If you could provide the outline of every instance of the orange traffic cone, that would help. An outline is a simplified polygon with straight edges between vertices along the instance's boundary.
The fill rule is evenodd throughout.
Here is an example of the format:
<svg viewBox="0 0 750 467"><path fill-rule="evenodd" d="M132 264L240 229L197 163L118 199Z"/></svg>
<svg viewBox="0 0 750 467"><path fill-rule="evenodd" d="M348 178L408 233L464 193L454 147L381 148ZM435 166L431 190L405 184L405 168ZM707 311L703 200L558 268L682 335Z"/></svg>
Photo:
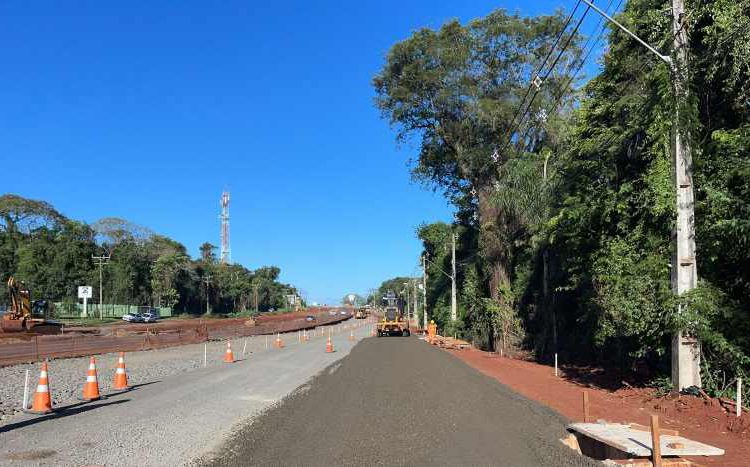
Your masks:
<svg viewBox="0 0 750 467"><path fill-rule="evenodd" d="M350 339L350 341L354 341L354 336L353 331L350 331L349 341Z"/></svg>
<svg viewBox="0 0 750 467"><path fill-rule="evenodd" d="M231 347L231 341L227 341L227 347L224 358L224 362L227 363L234 363L234 358L233 353Z"/></svg>
<svg viewBox="0 0 750 467"><path fill-rule="evenodd" d="M334 352L334 348L332 343L330 335L329 334L326 346L326 353L332 353Z"/></svg>
<svg viewBox="0 0 750 467"><path fill-rule="evenodd" d="M38 385L33 396L32 407L28 412L42 414L50 413L52 410L52 403L48 380L48 367L47 362L43 362L41 368Z"/></svg>
<svg viewBox="0 0 750 467"><path fill-rule="evenodd" d="M275 341L275 346L278 348L283 348L284 346L284 345L279 333L277 333L277 337Z"/></svg>
<svg viewBox="0 0 750 467"><path fill-rule="evenodd" d="M90 360L86 381L83 388L83 394L82 399L86 401L91 401L100 399L100 396L98 384L95 358L91 356Z"/></svg>
<svg viewBox="0 0 750 467"><path fill-rule="evenodd" d="M118 365L115 373L113 385L113 389L118 390L125 390L129 389L127 375L124 360L124 352L120 352L118 360Z"/></svg>

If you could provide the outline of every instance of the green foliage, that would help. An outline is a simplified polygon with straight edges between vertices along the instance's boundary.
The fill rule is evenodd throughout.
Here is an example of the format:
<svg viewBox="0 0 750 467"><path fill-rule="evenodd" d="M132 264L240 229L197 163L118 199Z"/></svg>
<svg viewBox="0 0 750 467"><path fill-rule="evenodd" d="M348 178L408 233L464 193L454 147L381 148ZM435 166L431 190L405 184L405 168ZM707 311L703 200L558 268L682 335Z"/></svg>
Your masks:
<svg viewBox="0 0 750 467"><path fill-rule="evenodd" d="M545 124L530 118L531 138L505 146L499 139L508 135L512 114L532 77L528 73L544 54L561 17L520 18L500 11L466 25L451 21L438 30L423 29L392 47L382 71L374 78L377 106L396 129L399 140L418 138L419 154L412 171L416 178L441 188L457 209L455 225L427 224L417 233L434 264L428 268L428 307L445 329L452 325L444 319L450 283L437 269L447 270L445 243L447 233L461 228L459 282L462 325L479 342L493 349L495 339L521 339L543 359L558 351L570 359L586 359L632 367L643 362L658 372L668 368L671 337L676 329L684 329L701 339L704 387L718 394L728 394L737 375L750 374L750 49L750 0L694 0L685 19L690 43L689 100L680 104L681 125L689 127L694 161L695 215L699 287L678 300L671 291L672 255L671 239L676 209L672 171L672 142L675 104L669 68L622 31L612 26L600 73L585 85L575 106L565 106ZM660 0L630 0L617 19L647 42L668 53L672 46L672 21ZM497 165L488 161L495 148L499 150Z"/></svg>
<svg viewBox="0 0 750 467"><path fill-rule="evenodd" d="M202 312L206 307L206 295L213 311L217 313L248 312L254 308L256 295L258 310L280 309L286 305L286 295L296 293L295 287L279 282L280 269L270 265L253 271L236 264L228 265L218 264L215 257L215 247L207 242L201 246L201 260L195 261L190 259L184 246L173 240L156 234L148 229L118 218L104 218L91 226L67 219L47 203L23 198L15 195L2 195L0 199L0 279L4 283L11 274L28 283L35 297L72 304L77 302L77 286L87 284L93 285L95 301L99 294L99 269L92 262L92 255L110 255L110 260L102 269L104 303L161 306L169 306L184 312ZM209 274L212 278L207 291L201 277ZM3 293L0 302L7 298Z"/></svg>

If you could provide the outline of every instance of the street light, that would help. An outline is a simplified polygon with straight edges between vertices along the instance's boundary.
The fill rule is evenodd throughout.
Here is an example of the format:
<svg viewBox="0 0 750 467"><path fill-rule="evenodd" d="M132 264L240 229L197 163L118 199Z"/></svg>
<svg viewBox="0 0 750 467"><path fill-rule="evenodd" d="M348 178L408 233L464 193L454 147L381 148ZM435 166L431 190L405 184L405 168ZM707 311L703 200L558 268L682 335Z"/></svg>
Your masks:
<svg viewBox="0 0 750 467"><path fill-rule="evenodd" d="M672 0L673 32L673 43L674 51L671 56L662 54L588 0L583 0L588 6L629 35L669 65L671 81L674 87L675 99L675 118L674 167L677 213L675 239L675 257L672 262L672 290L679 296L697 287L697 270L695 240L694 209L694 197L692 173L692 158L688 131L681 126L680 108L687 102L688 90L685 80L687 75L687 34L682 22L687 16L684 5L684 0ZM673 388L678 391L691 386L701 386L700 367L700 347L697 340L687 338L681 329L672 337L672 380ZM683 310L679 304L678 314Z"/></svg>

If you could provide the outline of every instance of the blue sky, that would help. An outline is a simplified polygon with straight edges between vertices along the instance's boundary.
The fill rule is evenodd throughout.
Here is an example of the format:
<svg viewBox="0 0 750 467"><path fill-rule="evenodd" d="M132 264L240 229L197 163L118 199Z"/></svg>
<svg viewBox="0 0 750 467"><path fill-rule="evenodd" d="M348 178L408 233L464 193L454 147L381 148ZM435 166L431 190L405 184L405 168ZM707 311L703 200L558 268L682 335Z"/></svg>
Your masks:
<svg viewBox="0 0 750 467"><path fill-rule="evenodd" d="M282 278L306 291L309 301L336 302L349 290L362 293L390 276L415 274L420 247L413 232L420 223L451 219L452 211L440 195L411 181L406 161L417 152L414 146L397 147L393 132L374 109L371 81L390 46L422 26L437 27L451 18L474 19L500 7L530 15L572 7L573 1L389 1L262 2L246 1L209 2L4 1L0 6L0 166L5 173L14 166L13 176L3 176L0 191L48 201L67 216L89 222L108 216L122 217L184 243L194 256L203 240L219 245L218 201L224 187L232 191L231 226L233 260L251 268L273 264L282 268Z"/></svg>

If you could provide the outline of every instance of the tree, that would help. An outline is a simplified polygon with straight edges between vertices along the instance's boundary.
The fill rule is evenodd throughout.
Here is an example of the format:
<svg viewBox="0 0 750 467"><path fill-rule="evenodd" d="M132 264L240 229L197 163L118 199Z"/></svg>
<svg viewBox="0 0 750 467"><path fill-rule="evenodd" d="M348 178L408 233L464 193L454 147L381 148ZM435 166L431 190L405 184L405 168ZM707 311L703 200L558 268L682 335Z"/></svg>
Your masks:
<svg viewBox="0 0 750 467"><path fill-rule="evenodd" d="M179 300L179 294L175 284L178 274L183 271L188 267L189 259L186 255L180 253L172 252L159 256L154 262L151 268L151 286L153 297L153 304L160 307L162 306L173 307Z"/></svg>
<svg viewBox="0 0 750 467"><path fill-rule="evenodd" d="M204 242L200 247L200 258L203 263L207 265L214 264L217 262L216 252L217 248L216 246L208 242Z"/></svg>
<svg viewBox="0 0 750 467"><path fill-rule="evenodd" d="M397 129L399 141L418 136L421 141L419 157L413 172L417 178L442 188L448 197L459 207L474 206L477 214L481 249L489 267L490 293L493 300L504 301L501 291L510 286L512 257L511 242L507 231L508 215L493 199L494 190L503 180L502 166L520 151L537 151L550 137L546 130L524 124L518 127L515 113L525 99L524 95L536 75L535 69L549 53L557 35L562 34L563 18L559 15L525 18L499 10L463 26L456 21L449 22L437 31L422 29L392 48L381 71L374 79L377 106ZM569 92L571 64L578 60L577 37L570 39L572 45L542 75L545 81L530 108L530 114L535 115Z"/></svg>

